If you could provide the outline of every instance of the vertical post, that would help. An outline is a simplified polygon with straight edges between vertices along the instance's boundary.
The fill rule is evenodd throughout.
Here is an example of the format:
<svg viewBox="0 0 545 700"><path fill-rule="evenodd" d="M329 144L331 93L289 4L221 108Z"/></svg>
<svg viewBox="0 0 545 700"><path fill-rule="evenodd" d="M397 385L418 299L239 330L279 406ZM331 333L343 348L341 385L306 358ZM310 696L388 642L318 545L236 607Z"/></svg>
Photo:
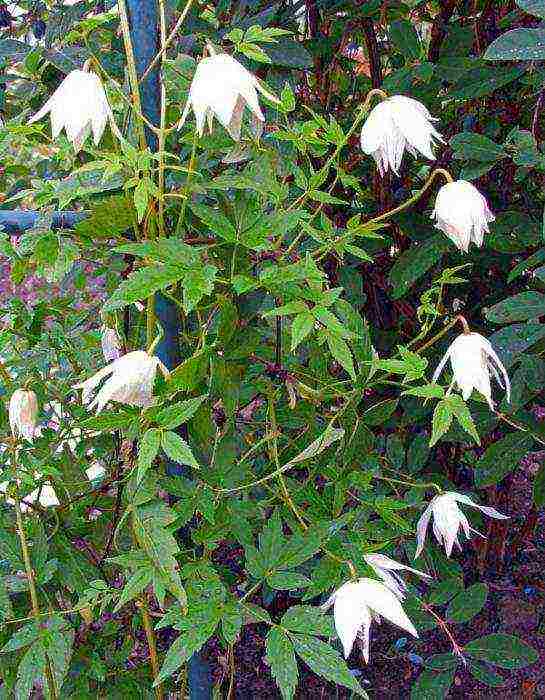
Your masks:
<svg viewBox="0 0 545 700"><path fill-rule="evenodd" d="M157 0L126 0L133 52L138 76L142 76L147 68L159 51L159 21ZM175 304L158 293L155 298L155 316L163 327L164 335L156 350L156 354L170 370L180 363L181 357L179 343L180 321L179 311ZM199 653L195 653L190 659L188 665L189 700L212 700L212 681L209 665ZM159 126L160 120L160 80L159 67L155 67L140 84L140 95L142 111L145 117L153 124ZM151 150L157 150L158 143L156 135L146 128L146 139ZM189 476L189 472L178 465L169 465L171 473Z"/></svg>

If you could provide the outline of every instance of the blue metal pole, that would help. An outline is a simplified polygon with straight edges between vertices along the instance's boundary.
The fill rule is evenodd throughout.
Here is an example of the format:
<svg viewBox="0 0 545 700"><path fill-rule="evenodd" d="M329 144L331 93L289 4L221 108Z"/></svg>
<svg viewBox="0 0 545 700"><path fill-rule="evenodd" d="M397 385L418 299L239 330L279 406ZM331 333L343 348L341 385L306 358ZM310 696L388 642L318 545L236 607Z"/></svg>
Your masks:
<svg viewBox="0 0 545 700"><path fill-rule="evenodd" d="M159 51L159 22L157 0L127 0L127 7L132 44L138 77L141 76ZM180 363L181 355L179 343L180 327L179 310L173 302L158 294L155 298L155 314L163 328L164 335L156 350L157 355L170 370ZM210 667L201 654L196 652L190 659L188 665L189 700L211 700L213 692ZM152 124L160 125L160 77L158 68L151 71L141 84L140 97L143 114ZM190 476L189 469L173 464L166 467L172 475ZM147 128L146 135L148 146L153 150L157 150L157 137Z"/></svg>
<svg viewBox="0 0 545 700"><path fill-rule="evenodd" d="M32 228L38 221L40 214L35 211L11 210L0 210L0 230L4 230L11 235L16 235L25 230ZM62 211L53 213L52 226L53 229L72 228L80 221L85 218L86 213L78 211Z"/></svg>

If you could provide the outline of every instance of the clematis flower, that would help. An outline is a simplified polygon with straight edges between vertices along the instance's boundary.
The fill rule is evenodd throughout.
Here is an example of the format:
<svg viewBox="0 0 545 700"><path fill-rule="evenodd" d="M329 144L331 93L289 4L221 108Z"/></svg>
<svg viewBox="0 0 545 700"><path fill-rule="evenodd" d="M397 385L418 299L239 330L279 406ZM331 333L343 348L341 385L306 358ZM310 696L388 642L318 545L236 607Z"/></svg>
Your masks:
<svg viewBox="0 0 545 700"><path fill-rule="evenodd" d="M382 554L368 554L363 557L366 562L382 580L387 587L401 600L404 599L407 589L407 585L398 573L400 571L408 571L422 578L431 579L431 576L420 571L400 563Z"/></svg>
<svg viewBox="0 0 545 700"><path fill-rule="evenodd" d="M166 378L169 373L163 363L155 356L150 356L146 351L132 351L112 362L85 381L74 387L83 390L82 399L84 403L88 403L93 393L102 380L106 380L101 388L88 406L89 410L97 406L97 415L109 401L113 401L132 406L146 407L153 404L153 387L158 367Z"/></svg>
<svg viewBox="0 0 545 700"><path fill-rule="evenodd" d="M369 660L370 634L370 628L372 620L380 622L382 616L397 626L418 637L417 631L403 609L400 601L394 592L381 582L368 578L362 578L356 581L351 581L344 584L327 600L321 609L328 610L333 604L334 621L336 630L343 646L345 658L349 656L357 636L361 636L363 643L363 655L367 664Z"/></svg>
<svg viewBox="0 0 545 700"><path fill-rule="evenodd" d="M460 335L454 340L441 360L433 375L432 381L436 383L446 363L450 359L453 375L453 379L449 388L449 392L455 382L461 391L464 401L468 399L474 389L480 392L486 399L491 409L495 410L491 395L490 372L494 375L499 384L506 392L507 401L510 402L510 383L508 373L488 340L480 334L473 332L467 332Z"/></svg>
<svg viewBox="0 0 545 700"><path fill-rule="evenodd" d="M472 532L484 537L481 533L470 526L467 518L457 505L461 503L477 509L489 516L498 519L509 519L492 507L477 505L470 497L454 492L447 492L434 497L420 518L417 524L417 546L415 558L419 556L423 549L430 519L433 514L433 531L438 542L444 546L447 557L451 555L454 543L461 550L458 538L458 533L460 526L469 540Z"/></svg>
<svg viewBox="0 0 545 700"><path fill-rule="evenodd" d="M40 487L36 489L24 497L20 504L21 512L25 512L31 509L31 504L35 503L38 499L39 504L45 508L60 505L58 498L54 489L48 481ZM7 490L9 482L5 481L0 483L0 493L5 494ZM15 501L10 497L6 497L5 502L10 505L14 505ZM36 474L37 478L40 478L40 474Z"/></svg>
<svg viewBox="0 0 545 700"><path fill-rule="evenodd" d="M121 340L117 331L115 328L110 328L104 325L102 328L101 339L101 343L104 359L108 362L118 359L121 355Z"/></svg>
<svg viewBox="0 0 545 700"><path fill-rule="evenodd" d="M51 97L35 115L28 121L30 125L50 113L52 134L53 138L57 137L64 127L68 138L77 153L80 149L92 130L95 146L99 143L109 119L113 130L117 132L114 124L113 117L102 83L96 74L82 70L73 70L65 78Z"/></svg>
<svg viewBox="0 0 545 700"><path fill-rule="evenodd" d="M240 140L242 116L245 105L252 112L254 123L266 121L258 101L257 90L270 100L278 104L277 98L266 90L252 73L228 54L220 53L203 59L199 62L190 87L188 99L184 108L178 128L184 124L192 106L195 115L198 134L203 135L206 118L210 132L214 114L235 141Z"/></svg>
<svg viewBox="0 0 545 700"><path fill-rule="evenodd" d="M105 476L106 472L104 467L100 461L95 461L85 470L87 478L91 481L100 480Z"/></svg>
<svg viewBox="0 0 545 700"><path fill-rule="evenodd" d="M398 174L405 149L415 156L419 153L432 160L436 159L431 148L435 145L434 140L442 142L442 137L434 127L431 121L436 121L422 103L406 96L396 95L384 100L372 109L363 127L361 134L361 147L364 153L373 157L382 176L391 168L394 173Z"/></svg>
<svg viewBox="0 0 545 700"><path fill-rule="evenodd" d="M38 404L36 395L33 391L24 389L18 389L12 394L9 405L9 419L11 431L14 437L22 437L32 443L36 430L36 426L38 411Z"/></svg>
<svg viewBox="0 0 545 700"><path fill-rule="evenodd" d="M496 219L489 207L486 199L469 181L459 180L444 185L439 191L431 218L436 220L435 226L446 234L460 250L467 253L471 242L479 247L483 246L484 234L489 232L489 223Z"/></svg>

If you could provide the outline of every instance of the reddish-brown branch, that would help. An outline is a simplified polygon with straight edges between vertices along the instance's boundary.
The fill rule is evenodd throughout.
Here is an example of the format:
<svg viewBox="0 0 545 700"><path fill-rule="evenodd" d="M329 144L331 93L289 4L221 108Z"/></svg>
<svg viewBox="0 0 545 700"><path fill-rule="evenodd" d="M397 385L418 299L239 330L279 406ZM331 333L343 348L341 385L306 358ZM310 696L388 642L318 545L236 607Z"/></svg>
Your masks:
<svg viewBox="0 0 545 700"><path fill-rule="evenodd" d="M458 0L443 0L440 11L436 17L431 32L431 37L428 55L429 62L436 62L439 58L442 44L448 33L448 25L458 3Z"/></svg>

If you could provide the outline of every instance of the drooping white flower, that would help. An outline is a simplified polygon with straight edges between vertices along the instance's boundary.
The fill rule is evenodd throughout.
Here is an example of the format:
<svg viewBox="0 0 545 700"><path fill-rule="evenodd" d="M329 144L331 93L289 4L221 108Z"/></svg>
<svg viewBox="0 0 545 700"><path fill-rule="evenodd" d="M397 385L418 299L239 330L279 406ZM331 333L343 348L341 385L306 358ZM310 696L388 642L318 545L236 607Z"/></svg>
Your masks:
<svg viewBox="0 0 545 700"><path fill-rule="evenodd" d="M405 582L397 572L405 570L423 578L431 579L431 576L420 571L400 563L382 554L368 554L363 557L366 562L382 580L387 587L401 600L403 600L407 590L407 586Z"/></svg>
<svg viewBox="0 0 545 700"><path fill-rule="evenodd" d="M432 124L435 120L424 105L418 101L405 96L395 95L384 100L372 109L363 127L361 134L361 148L365 153L374 157L381 176L385 174L390 167L397 175L400 167L405 149L415 156L419 153L432 160L436 159L431 148L435 145L434 139L442 143L442 137Z"/></svg>
<svg viewBox="0 0 545 700"><path fill-rule="evenodd" d="M98 414L110 400L133 406L146 407L153 404L152 392L156 374L158 367L166 378L169 372L157 356L150 356L146 351L133 351L112 362L85 381L74 387L83 390L82 400L86 404L102 380L107 379L94 398L88 405L89 411L96 406Z"/></svg>
<svg viewBox="0 0 545 700"><path fill-rule="evenodd" d="M118 359L121 355L121 340L117 331L115 328L110 328L105 325L102 328L101 339L101 343L104 359L108 362Z"/></svg>
<svg viewBox="0 0 545 700"><path fill-rule="evenodd" d="M228 54L220 53L202 59L198 65L190 87L188 99L184 108L178 128L184 124L191 106L195 114L198 134L203 135L206 120L211 132L214 114L235 141L240 139L242 116L245 105L251 112L255 121L264 122L265 118L259 104L257 90L274 102L278 102L277 98L266 90L254 75Z"/></svg>
<svg viewBox="0 0 545 700"><path fill-rule="evenodd" d="M92 131L95 145L99 143L109 119L115 131L112 112L102 84L97 74L78 69L69 73L59 86L55 92L37 113L29 121L30 125L50 113L52 135L55 139L64 128L68 138L77 153Z"/></svg>
<svg viewBox="0 0 545 700"><path fill-rule="evenodd" d="M44 508L58 506L60 502L54 489L51 484L47 482L37 489L32 492L26 497L25 501L32 503L38 499L39 504ZM21 504L21 509L24 510L24 503Z"/></svg>
<svg viewBox="0 0 545 700"><path fill-rule="evenodd" d="M86 473L87 477L90 481L98 480L103 478L106 472L104 467L100 461L94 461L90 467L86 469Z"/></svg>
<svg viewBox="0 0 545 700"><path fill-rule="evenodd" d="M351 581L344 584L327 600L321 609L326 610L333 606L335 628L342 643L345 657L349 656L357 636L361 636L363 643L363 654L365 661L369 662L370 629L372 620L380 622L383 617L418 638L418 633L403 609L400 601L394 592L381 582L368 578L362 578L356 581Z"/></svg>
<svg viewBox="0 0 545 700"><path fill-rule="evenodd" d="M510 384L509 377L505 368L488 340L480 334L473 332L460 334L451 344L439 364L434 373L432 381L437 381L446 363L450 359L453 375L453 379L449 391L455 382L460 389L464 400L468 400L474 388L480 392L486 399L491 409L495 409L491 394L490 372L494 375L500 386L505 389L507 401L510 402Z"/></svg>
<svg viewBox="0 0 545 700"><path fill-rule="evenodd" d="M470 526L467 518L457 505L461 503L480 510L490 517L501 519L509 518L492 507L478 505L467 496L454 492L447 492L434 497L417 523L417 546L415 558L419 556L423 549L430 519L433 514L433 532L438 542L444 546L447 557L451 555L454 543L461 550L460 544L458 540L458 533L460 526L469 540L472 532L484 537L481 533Z"/></svg>
<svg viewBox="0 0 545 700"><path fill-rule="evenodd" d="M470 182L463 180L446 183L439 191L431 217L436 221L435 226L446 234L461 251L468 252L471 241L480 248L483 244L484 234L489 232L489 223L496 220L489 207L486 199Z"/></svg>
<svg viewBox="0 0 545 700"><path fill-rule="evenodd" d="M40 487L23 497L20 503L21 512L26 512L31 509L31 505L37 501L39 496L39 504L45 508L60 505L58 498L54 489L48 481ZM9 482L5 481L0 483L0 493L5 494L7 490ZM16 502L10 497L6 497L6 503L13 506ZM39 478L40 474L36 474L37 478Z"/></svg>
<svg viewBox="0 0 545 700"><path fill-rule="evenodd" d="M9 419L12 435L17 438L22 437L32 443L36 430L36 426L38 411L38 404L36 395L33 391L24 389L18 389L12 394L9 405Z"/></svg>

